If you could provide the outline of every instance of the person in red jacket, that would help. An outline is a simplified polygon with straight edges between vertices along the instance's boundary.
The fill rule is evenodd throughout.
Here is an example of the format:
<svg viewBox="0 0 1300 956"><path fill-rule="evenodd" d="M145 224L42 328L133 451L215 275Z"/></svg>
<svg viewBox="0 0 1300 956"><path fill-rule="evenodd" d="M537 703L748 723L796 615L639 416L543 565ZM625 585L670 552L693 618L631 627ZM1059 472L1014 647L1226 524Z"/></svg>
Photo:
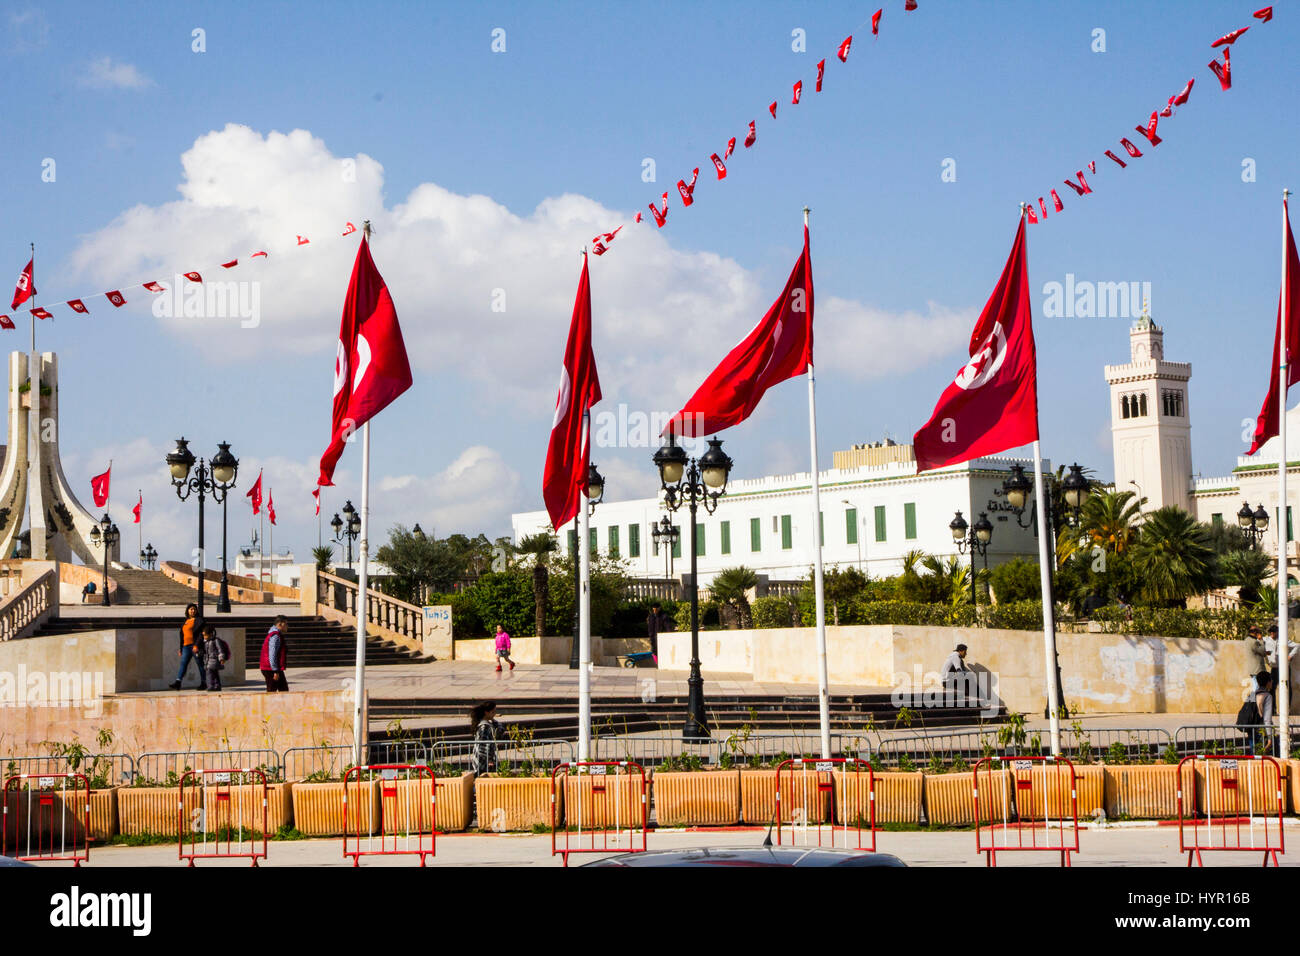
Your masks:
<svg viewBox="0 0 1300 956"><path fill-rule="evenodd" d="M276 618L273 626L268 632L262 646L259 667L266 681L266 692L288 691L288 687L285 675L285 639L288 629L287 618L282 615Z"/></svg>

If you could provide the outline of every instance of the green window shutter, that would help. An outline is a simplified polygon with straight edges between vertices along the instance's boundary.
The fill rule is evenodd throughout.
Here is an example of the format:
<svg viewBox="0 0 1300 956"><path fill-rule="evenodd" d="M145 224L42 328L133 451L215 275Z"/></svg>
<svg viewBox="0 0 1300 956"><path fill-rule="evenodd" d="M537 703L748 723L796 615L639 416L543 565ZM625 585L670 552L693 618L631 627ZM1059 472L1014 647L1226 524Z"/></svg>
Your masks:
<svg viewBox="0 0 1300 956"><path fill-rule="evenodd" d="M878 542L885 542L887 537L886 510L886 506L874 506L875 540Z"/></svg>
<svg viewBox="0 0 1300 956"><path fill-rule="evenodd" d="M756 517L750 519L751 552L759 552L761 549L761 519Z"/></svg>
<svg viewBox="0 0 1300 956"><path fill-rule="evenodd" d="M1223 517L1222 513L1216 513L1211 516L1212 526L1217 529L1223 527Z"/></svg>
<svg viewBox="0 0 1300 956"><path fill-rule="evenodd" d="M672 556L674 559L681 558L682 554L682 530L680 526L674 524L674 528L678 533L672 542Z"/></svg>
<svg viewBox="0 0 1300 956"><path fill-rule="evenodd" d="M904 503L905 536L906 540L913 540L917 538L916 527L916 508L915 503Z"/></svg>
<svg viewBox="0 0 1300 956"><path fill-rule="evenodd" d="M731 554L730 525L730 521L722 521L720 524L720 549L722 554Z"/></svg>
<svg viewBox="0 0 1300 956"><path fill-rule="evenodd" d="M613 525L608 527L608 552L611 558L617 558L619 555L619 526Z"/></svg>
<svg viewBox="0 0 1300 956"><path fill-rule="evenodd" d="M597 554L598 550L598 544L597 529L593 527L589 529L590 545L590 553L593 555ZM586 503L579 503L581 505Z"/></svg>
<svg viewBox="0 0 1300 956"><path fill-rule="evenodd" d="M568 533L569 554L571 558L576 558L578 549L578 539L576 530L570 529Z"/></svg>
<svg viewBox="0 0 1300 956"><path fill-rule="evenodd" d="M629 557L635 558L640 556L639 525L628 525L628 549Z"/></svg>
<svg viewBox="0 0 1300 956"><path fill-rule="evenodd" d="M780 522L782 549L787 550L792 549L792 527L790 515L783 515Z"/></svg>
<svg viewBox="0 0 1300 956"><path fill-rule="evenodd" d="M858 543L857 514L857 508L850 508L846 510L846 543L852 545Z"/></svg>
<svg viewBox="0 0 1300 956"><path fill-rule="evenodd" d="M697 556L701 556L705 555L705 539L706 541L705 526L703 523L696 523L696 548L695 552Z"/></svg>

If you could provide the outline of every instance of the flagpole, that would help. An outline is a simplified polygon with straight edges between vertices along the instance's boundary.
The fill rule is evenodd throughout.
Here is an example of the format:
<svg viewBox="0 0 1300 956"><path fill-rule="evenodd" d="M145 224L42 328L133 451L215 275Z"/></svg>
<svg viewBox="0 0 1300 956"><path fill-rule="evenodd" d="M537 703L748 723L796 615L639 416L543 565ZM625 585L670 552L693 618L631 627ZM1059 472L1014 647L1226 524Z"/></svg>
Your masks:
<svg viewBox="0 0 1300 956"><path fill-rule="evenodd" d="M143 554L142 519L142 489L138 489L138 501L141 506L140 510L141 514L137 515L138 539L138 550L140 554Z"/></svg>
<svg viewBox="0 0 1300 956"><path fill-rule="evenodd" d="M36 336L35 332L36 326L36 319L34 312L37 305L36 298L36 288L34 278L34 242L30 243L32 271L31 269L30 285L32 292L29 311L29 315L31 326L31 349L33 354L36 355ZM36 375L39 379L39 367Z"/></svg>
<svg viewBox="0 0 1300 956"><path fill-rule="evenodd" d="M365 654L367 639L368 599L368 552L369 506L370 438L370 422L366 421L362 428L361 504L360 511L361 522L359 548L360 566L357 595L356 612L357 631L354 682L354 763L358 766L362 765L368 734L364 718L365 694ZM368 219L363 225L364 238L368 242L371 232L370 223Z"/></svg>
<svg viewBox="0 0 1300 956"><path fill-rule="evenodd" d="M274 523L272 522L269 527L268 536L268 546L270 547L272 560L272 577L274 577L274 559L273 536ZM268 504L273 500L273 496L269 493L270 489L268 487Z"/></svg>
<svg viewBox="0 0 1300 956"><path fill-rule="evenodd" d="M812 529L815 561L814 567L815 605L819 693L819 720L822 759L831 759L827 646L825 622L824 575L822 544L820 489L815 400L815 376L813 362L807 364L812 494ZM804 206L803 213L804 226L807 230L810 210Z"/></svg>
<svg viewBox="0 0 1300 956"><path fill-rule="evenodd" d="M590 622L590 549L589 504L586 492L587 470L583 469L580 478L582 490L579 501L578 529L579 567L579 718L577 759L580 763L590 760L591 691L590 686L591 651L590 646L591 633ZM590 422L589 411L584 408L580 450L587 449Z"/></svg>
<svg viewBox="0 0 1300 956"><path fill-rule="evenodd" d="M1277 708L1280 748L1276 754L1282 759L1290 757L1289 722L1289 695L1290 649L1288 620L1287 555L1290 535L1289 504L1287 494L1287 439L1288 333L1290 297L1288 293L1288 250L1290 237L1287 210L1288 189L1283 189L1282 243L1282 279L1279 310L1280 340L1279 353L1279 454L1278 477L1279 500L1278 533L1278 610L1277 667L1278 679Z"/></svg>
<svg viewBox="0 0 1300 956"><path fill-rule="evenodd" d="M1036 507L1040 571L1040 581L1045 660L1045 679L1047 687L1050 744L1052 756L1061 756L1060 715L1061 702L1058 697L1056 678L1057 657L1052 578L1053 569L1050 557L1050 542L1049 511L1044 485L1040 441L1035 439L1033 445ZM1021 202L1020 209L1023 222L1027 205Z"/></svg>

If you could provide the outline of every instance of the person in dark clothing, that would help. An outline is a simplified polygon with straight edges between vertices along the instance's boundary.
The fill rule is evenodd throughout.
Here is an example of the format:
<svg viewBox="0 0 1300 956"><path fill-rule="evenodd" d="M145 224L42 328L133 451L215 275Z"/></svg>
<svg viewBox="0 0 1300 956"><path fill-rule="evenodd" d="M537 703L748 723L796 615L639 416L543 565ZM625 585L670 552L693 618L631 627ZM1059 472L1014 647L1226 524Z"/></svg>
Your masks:
<svg viewBox="0 0 1300 956"><path fill-rule="evenodd" d="M259 667L266 682L266 692L289 691L285 675L286 637L288 629L287 618L282 615L276 618L273 626L268 632L263 644L260 657Z"/></svg>
<svg viewBox="0 0 1300 956"><path fill-rule="evenodd" d="M190 603L186 609L186 617L180 628L180 646L178 653L180 664L176 678L169 686L174 690L180 690L191 659L195 662L198 673L200 690L206 690L206 678L203 661L203 643L202 630L205 622L198 615L198 604Z"/></svg>
<svg viewBox="0 0 1300 956"><path fill-rule="evenodd" d="M205 624L203 628L203 665L206 672L206 689L210 692L218 692L222 690L220 672L228 658L223 642L218 638L215 626L211 624Z"/></svg>
<svg viewBox="0 0 1300 956"><path fill-rule="evenodd" d="M655 601L647 618L647 633L650 640L651 651L657 663L658 655L658 634L672 630L668 617L663 612L659 603Z"/></svg>
<svg viewBox="0 0 1300 956"><path fill-rule="evenodd" d="M496 701L486 701L475 706L471 712L471 724L474 729L474 741L472 759L472 769L477 776L497 770L497 742L502 736L502 727L495 717L497 706Z"/></svg>

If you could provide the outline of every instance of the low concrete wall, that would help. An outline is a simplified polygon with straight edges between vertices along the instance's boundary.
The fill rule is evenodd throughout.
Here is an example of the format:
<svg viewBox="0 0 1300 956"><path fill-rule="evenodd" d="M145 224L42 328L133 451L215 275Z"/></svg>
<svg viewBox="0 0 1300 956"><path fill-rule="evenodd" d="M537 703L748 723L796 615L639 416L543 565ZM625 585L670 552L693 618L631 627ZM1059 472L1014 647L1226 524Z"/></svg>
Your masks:
<svg viewBox="0 0 1300 956"><path fill-rule="evenodd" d="M20 696L33 679L55 685L62 679L53 675L88 674L92 685L104 694L165 690L174 679L179 666L177 629L106 629L0 643L0 704L6 704L4 683L6 675L15 682L15 691ZM217 627L217 634L231 646L231 657L222 673L223 683L239 684L245 679L245 632L243 628ZM194 670L191 664L187 684L194 680Z"/></svg>
<svg viewBox="0 0 1300 956"><path fill-rule="evenodd" d="M0 754L37 754L47 752L42 741L80 742L93 748L98 730L110 730L115 738L111 750L138 755L143 752L198 751L267 748L281 753L291 747L310 747L326 740L336 744L352 744L352 700L347 690L293 691L286 693L204 693L188 692L140 697L108 697L94 714L80 708L24 707L0 710L5 724Z"/></svg>
<svg viewBox="0 0 1300 956"><path fill-rule="evenodd" d="M516 663L535 664L567 664L570 659L572 636L556 637L513 637L511 657ZM593 635L591 639L592 661L599 666L619 666L618 655L650 651L648 638L607 639ZM455 639L454 656L456 660L495 661L495 647L493 638Z"/></svg>
<svg viewBox="0 0 1300 956"><path fill-rule="evenodd" d="M1252 675L1261 665L1247 642L1150 636L1058 633L1057 638L1065 700L1073 713L1236 713ZM996 693L1011 711L1040 712L1045 702L1045 659L1041 632L994 629L897 626L827 626L828 675L830 683L866 687L909 686L919 690L935 678L945 658L959 642L969 645L967 663L977 670L997 674ZM705 671L747 673L757 681L817 685L816 631L810 627L777 629L705 631L700 633L700 660ZM686 669L690 658L690 634L676 632L659 637L661 669Z"/></svg>
<svg viewBox="0 0 1300 956"><path fill-rule="evenodd" d="M74 605L84 603L88 605L97 605L103 603L103 570L59 561L58 566L60 585L60 603ZM108 589L110 600L116 603L118 588L117 582L110 573L108 580ZM83 601L83 589L90 581L96 585L96 593Z"/></svg>

